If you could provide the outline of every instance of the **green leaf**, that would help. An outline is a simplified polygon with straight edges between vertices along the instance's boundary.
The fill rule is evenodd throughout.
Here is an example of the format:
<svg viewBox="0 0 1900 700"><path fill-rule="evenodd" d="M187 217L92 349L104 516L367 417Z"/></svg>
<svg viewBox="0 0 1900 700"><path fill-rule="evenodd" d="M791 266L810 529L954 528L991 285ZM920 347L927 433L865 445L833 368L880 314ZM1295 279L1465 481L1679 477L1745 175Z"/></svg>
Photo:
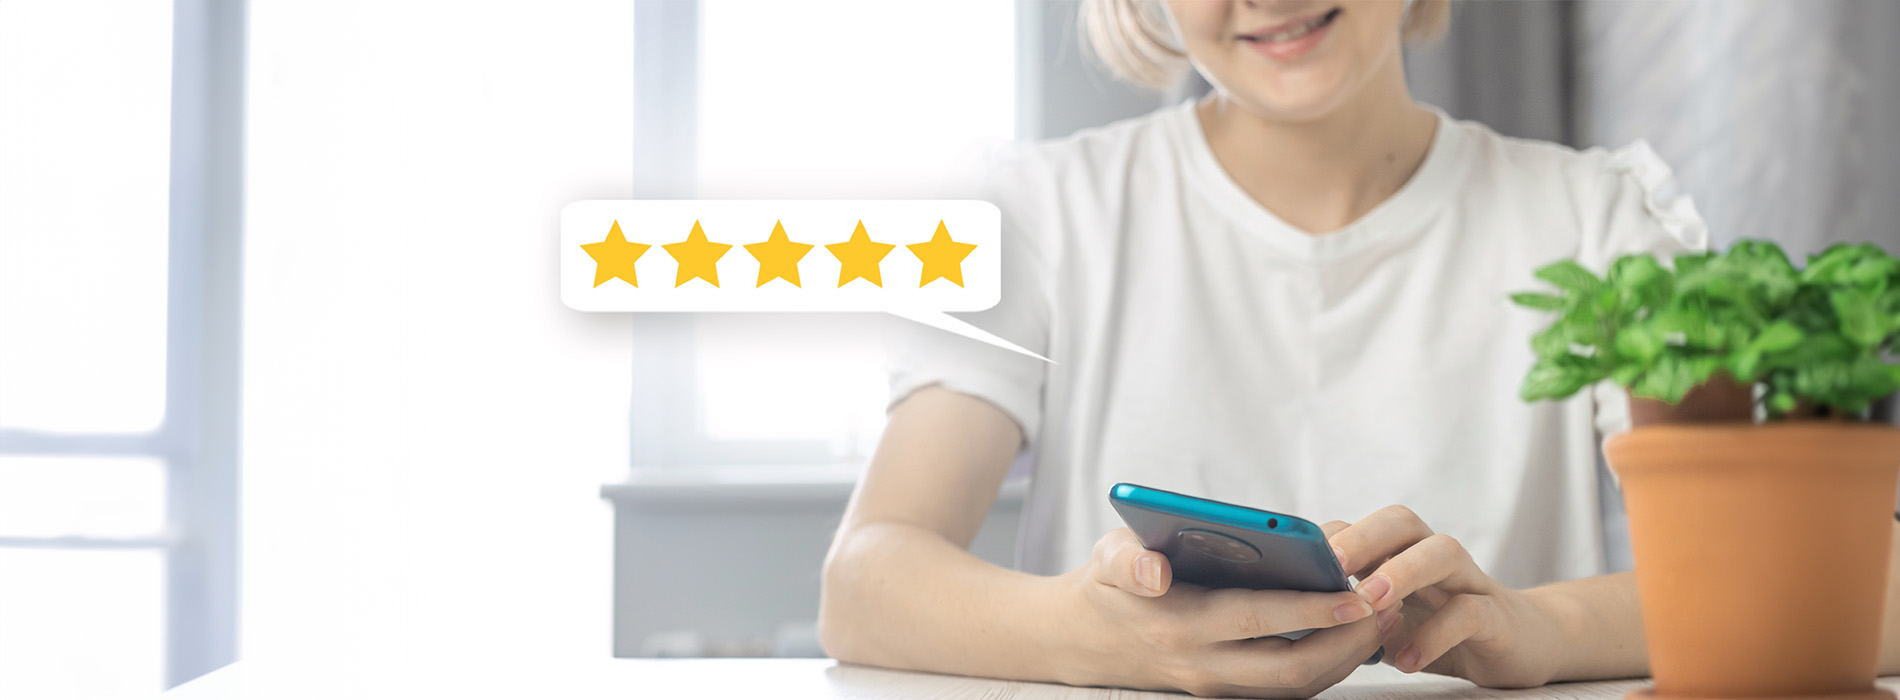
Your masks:
<svg viewBox="0 0 1900 700"><path fill-rule="evenodd" d="M1694 252L1678 254L1674 257L1673 262L1676 273L1679 277L1695 273L1705 267L1711 259L1717 256L1715 252Z"/></svg>
<svg viewBox="0 0 1900 700"><path fill-rule="evenodd" d="M1885 256L1884 252L1870 244L1852 245L1837 243L1817 254L1810 256L1808 267L1801 275L1801 281L1831 286L1842 284L1851 284L1849 280L1855 278L1854 269L1862 262L1874 256Z"/></svg>
<svg viewBox="0 0 1900 700"><path fill-rule="evenodd" d="M1623 364L1616 367L1611 374L1610 378L1616 383L1627 388L1643 373L1644 369L1641 365L1631 364Z"/></svg>
<svg viewBox="0 0 1900 700"><path fill-rule="evenodd" d="M1769 401L1769 405L1776 413L1784 413L1793 409L1796 402L1793 396L1784 392L1774 394Z"/></svg>
<svg viewBox="0 0 1900 700"><path fill-rule="evenodd" d="M1896 385L1891 373L1879 358L1863 354L1851 367L1849 391L1854 399L1863 400L1880 397L1894 391Z"/></svg>
<svg viewBox="0 0 1900 700"><path fill-rule="evenodd" d="M1612 265L1607 276L1609 281L1620 288L1637 289L1659 277L1666 276L1668 272L1649 254L1635 254L1620 257Z"/></svg>
<svg viewBox="0 0 1900 700"><path fill-rule="evenodd" d="M1578 293L1592 293L1602 285L1601 280L1581 265L1573 260L1562 260L1542 267L1535 272L1535 276L1566 290Z"/></svg>
<svg viewBox="0 0 1900 700"><path fill-rule="evenodd" d="M1614 347L1618 353L1646 364L1652 361L1661 353L1665 346L1665 341L1662 333L1645 324L1624 329L1615 337Z"/></svg>
<svg viewBox="0 0 1900 700"><path fill-rule="evenodd" d="M1564 366L1552 363L1538 362L1528 373L1520 389L1520 397L1527 401L1568 398L1589 383L1591 379L1588 372L1580 368Z"/></svg>
<svg viewBox="0 0 1900 700"><path fill-rule="evenodd" d="M1839 320L1841 333L1848 339L1862 348L1876 347L1887 334L1887 320L1877 311L1875 294L1867 290L1857 289L1839 289L1829 295L1830 302Z"/></svg>
<svg viewBox="0 0 1900 700"><path fill-rule="evenodd" d="M1593 306L1599 315L1610 315L1619 309L1622 296L1618 289L1611 287L1603 287L1597 293Z"/></svg>
<svg viewBox="0 0 1900 700"><path fill-rule="evenodd" d="M1603 341L1601 328L1596 318L1582 309L1565 315L1565 317L1556 324L1562 327L1564 335L1570 343L1586 346L1597 346Z"/></svg>
<svg viewBox="0 0 1900 700"><path fill-rule="evenodd" d="M1566 303L1563 297L1549 294L1529 292L1513 293L1510 298L1517 305L1533 309L1550 311L1563 309Z"/></svg>
<svg viewBox="0 0 1900 700"><path fill-rule="evenodd" d="M1755 381L1762 357L1761 350L1751 347L1738 351L1732 358L1730 364L1730 373L1735 376L1738 380L1746 382Z"/></svg>
<svg viewBox="0 0 1900 700"><path fill-rule="evenodd" d="M1533 350L1540 359L1550 359L1570 354L1572 344L1566 331L1566 327L1561 324L1556 324L1534 335L1531 342Z"/></svg>
<svg viewBox="0 0 1900 700"><path fill-rule="evenodd" d="M1789 349L1800 343L1805 335L1799 328L1786 321L1777 321L1767 327L1749 343L1749 348L1758 352L1777 352Z"/></svg>
<svg viewBox="0 0 1900 700"><path fill-rule="evenodd" d="M1687 392L1697 383L1694 377L1692 368L1680 359L1669 355L1664 355L1651 367L1631 389L1631 393L1638 396L1659 399L1672 404L1678 403Z"/></svg>

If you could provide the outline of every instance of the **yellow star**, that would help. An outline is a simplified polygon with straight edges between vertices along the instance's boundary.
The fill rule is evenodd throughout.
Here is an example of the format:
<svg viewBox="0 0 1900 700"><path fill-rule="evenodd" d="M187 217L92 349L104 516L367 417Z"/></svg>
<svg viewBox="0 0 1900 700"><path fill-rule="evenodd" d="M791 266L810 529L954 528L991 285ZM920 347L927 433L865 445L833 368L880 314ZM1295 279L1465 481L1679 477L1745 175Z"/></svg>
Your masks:
<svg viewBox="0 0 1900 700"><path fill-rule="evenodd" d="M604 241L580 245L597 264L594 282L595 287L617 277L637 288L635 262L652 246L627 241L616 219Z"/></svg>
<svg viewBox="0 0 1900 700"><path fill-rule="evenodd" d="M678 287L695 278L703 279L715 287L719 286L716 263L732 246L708 241L697 219L685 241L662 246L678 263L675 286Z"/></svg>
<svg viewBox="0 0 1900 700"><path fill-rule="evenodd" d="M774 228L767 241L743 246L760 262L756 288L776 278L782 278L796 286L801 287L797 263L815 246L789 241L781 222L775 222Z"/></svg>
<svg viewBox="0 0 1900 700"><path fill-rule="evenodd" d="M923 286L939 278L945 279L962 287L963 283L960 264L977 246L952 240L941 219L932 239L928 243L911 244L906 247L924 263L919 286Z"/></svg>
<svg viewBox="0 0 1900 700"><path fill-rule="evenodd" d="M825 246L842 263L838 286L842 287L848 282L858 278L863 278L878 286L882 287L879 263L896 245L877 243L870 239L860 219L849 241Z"/></svg>

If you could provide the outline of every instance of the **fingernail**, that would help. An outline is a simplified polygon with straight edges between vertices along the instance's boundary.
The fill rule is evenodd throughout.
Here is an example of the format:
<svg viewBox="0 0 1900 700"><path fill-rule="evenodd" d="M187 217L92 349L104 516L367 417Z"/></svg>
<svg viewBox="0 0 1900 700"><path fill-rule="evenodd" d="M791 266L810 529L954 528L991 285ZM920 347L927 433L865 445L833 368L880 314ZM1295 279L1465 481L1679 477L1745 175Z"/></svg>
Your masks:
<svg viewBox="0 0 1900 700"><path fill-rule="evenodd" d="M1359 585L1359 592L1369 604L1376 604L1391 591L1392 585L1388 577L1381 574L1373 576Z"/></svg>
<svg viewBox="0 0 1900 700"><path fill-rule="evenodd" d="M1159 563L1153 556L1144 556L1139 558L1136 575L1138 584L1147 589L1154 592L1160 592L1160 568Z"/></svg>
<svg viewBox="0 0 1900 700"><path fill-rule="evenodd" d="M1420 660L1421 652L1414 646L1408 646L1400 652L1395 659L1396 666L1401 670L1408 672L1414 672L1418 670L1417 666Z"/></svg>
<svg viewBox="0 0 1900 700"><path fill-rule="evenodd" d="M1382 637L1386 635L1394 628L1395 624L1401 617L1400 609L1397 605L1377 612L1378 617L1377 622L1380 634Z"/></svg>
<svg viewBox="0 0 1900 700"><path fill-rule="evenodd" d="M1370 606L1360 601L1355 601L1335 607L1335 619L1342 623L1353 622L1364 618L1373 613Z"/></svg>
<svg viewBox="0 0 1900 700"><path fill-rule="evenodd" d="M1347 568L1347 557L1345 552L1341 549L1337 547L1332 547L1337 561L1342 570L1349 574L1351 573L1351 569Z"/></svg>

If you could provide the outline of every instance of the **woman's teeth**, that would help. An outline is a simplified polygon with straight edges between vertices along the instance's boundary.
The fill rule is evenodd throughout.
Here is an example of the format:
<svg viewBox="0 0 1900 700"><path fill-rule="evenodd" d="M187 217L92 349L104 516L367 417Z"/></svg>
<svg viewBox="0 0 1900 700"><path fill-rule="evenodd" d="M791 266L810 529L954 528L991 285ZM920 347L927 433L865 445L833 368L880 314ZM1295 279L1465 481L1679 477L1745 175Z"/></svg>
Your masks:
<svg viewBox="0 0 1900 700"><path fill-rule="evenodd" d="M1294 28L1253 38L1253 40L1268 43L1279 43L1300 38L1329 23L1337 16L1339 10L1334 10Z"/></svg>

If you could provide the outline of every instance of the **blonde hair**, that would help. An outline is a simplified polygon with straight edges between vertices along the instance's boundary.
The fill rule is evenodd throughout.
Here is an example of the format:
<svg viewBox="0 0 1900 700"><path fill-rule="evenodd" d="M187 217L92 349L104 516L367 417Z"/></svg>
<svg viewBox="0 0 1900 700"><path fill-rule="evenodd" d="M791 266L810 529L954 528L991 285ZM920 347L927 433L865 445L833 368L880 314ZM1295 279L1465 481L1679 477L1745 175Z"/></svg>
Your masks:
<svg viewBox="0 0 1900 700"><path fill-rule="evenodd" d="M1090 51L1119 78L1145 87L1166 88L1175 85L1185 76L1189 63L1161 0L1084 0L1079 17L1081 32ZM1401 37L1408 41L1430 40L1441 36L1449 20L1450 0L1412 0L1407 10Z"/></svg>

